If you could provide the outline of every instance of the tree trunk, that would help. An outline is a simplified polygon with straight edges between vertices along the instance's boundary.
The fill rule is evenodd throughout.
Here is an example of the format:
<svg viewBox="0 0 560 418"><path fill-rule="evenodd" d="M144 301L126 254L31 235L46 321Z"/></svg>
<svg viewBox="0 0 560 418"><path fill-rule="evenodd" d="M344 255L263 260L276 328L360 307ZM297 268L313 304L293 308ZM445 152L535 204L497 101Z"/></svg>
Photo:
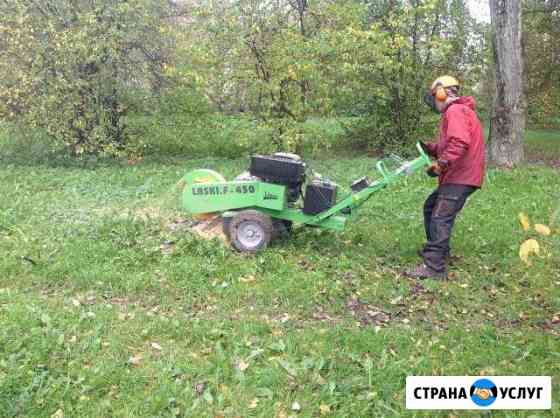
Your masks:
<svg viewBox="0 0 560 418"><path fill-rule="evenodd" d="M491 119L489 152L490 162L500 166L511 167L522 162L524 158L523 143L523 134L525 126L525 103L523 91L523 71L521 41L521 0L490 0L491 19L493 27L493 34L492 38L496 73L496 86Z"/></svg>

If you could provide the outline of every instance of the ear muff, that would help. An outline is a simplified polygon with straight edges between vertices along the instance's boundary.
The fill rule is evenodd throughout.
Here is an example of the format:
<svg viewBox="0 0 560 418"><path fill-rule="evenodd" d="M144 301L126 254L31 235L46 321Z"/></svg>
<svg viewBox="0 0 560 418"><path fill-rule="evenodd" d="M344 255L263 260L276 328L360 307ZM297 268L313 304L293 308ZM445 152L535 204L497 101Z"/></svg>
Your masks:
<svg viewBox="0 0 560 418"><path fill-rule="evenodd" d="M435 97L438 101L442 101L442 102L446 100L448 96L446 90L443 86L438 86L436 89Z"/></svg>

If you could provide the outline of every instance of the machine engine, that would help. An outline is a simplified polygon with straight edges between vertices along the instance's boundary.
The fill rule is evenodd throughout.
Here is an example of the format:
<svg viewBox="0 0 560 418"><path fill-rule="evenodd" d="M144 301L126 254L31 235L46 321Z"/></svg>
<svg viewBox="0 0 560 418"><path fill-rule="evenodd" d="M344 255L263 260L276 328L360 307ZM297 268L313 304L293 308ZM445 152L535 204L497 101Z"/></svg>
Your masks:
<svg viewBox="0 0 560 418"><path fill-rule="evenodd" d="M252 156L249 170L250 175L261 179L270 183L285 185L287 188L287 196L288 202L293 203L297 201L301 195L302 187L305 181L306 164L298 155L286 153L277 153L272 155L256 155Z"/></svg>

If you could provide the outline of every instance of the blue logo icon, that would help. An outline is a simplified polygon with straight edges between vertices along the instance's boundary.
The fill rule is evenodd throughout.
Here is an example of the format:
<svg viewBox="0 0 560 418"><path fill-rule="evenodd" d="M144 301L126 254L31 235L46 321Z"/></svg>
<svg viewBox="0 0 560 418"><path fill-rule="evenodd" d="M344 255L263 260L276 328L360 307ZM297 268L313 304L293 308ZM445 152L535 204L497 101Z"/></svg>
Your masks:
<svg viewBox="0 0 560 418"><path fill-rule="evenodd" d="M471 399L476 405L486 407L492 404L496 399L498 394L498 390L495 384L491 380L487 379L479 379L471 385L470 391L470 395Z"/></svg>

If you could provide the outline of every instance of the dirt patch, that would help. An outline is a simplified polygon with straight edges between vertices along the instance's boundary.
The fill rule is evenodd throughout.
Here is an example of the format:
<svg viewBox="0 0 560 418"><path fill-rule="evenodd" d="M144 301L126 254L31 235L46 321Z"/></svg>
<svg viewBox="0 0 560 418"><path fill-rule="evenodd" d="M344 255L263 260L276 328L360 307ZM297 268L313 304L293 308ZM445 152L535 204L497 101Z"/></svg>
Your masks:
<svg viewBox="0 0 560 418"><path fill-rule="evenodd" d="M346 303L346 307L353 317L357 319L363 327L371 325L376 326L381 326L385 325L390 321L391 317L390 313L386 312L375 306L362 302L357 298L349 298Z"/></svg>
<svg viewBox="0 0 560 418"><path fill-rule="evenodd" d="M196 224L196 222L192 220L181 218L177 218L179 219L174 219L174 220L167 224L167 228L173 232L178 232L182 231L187 230Z"/></svg>
<svg viewBox="0 0 560 418"><path fill-rule="evenodd" d="M552 159L544 157L540 158L536 158L532 157L534 158L529 158L527 159L527 163L531 165L544 166L549 166L555 169L560 169L560 159Z"/></svg>
<svg viewBox="0 0 560 418"><path fill-rule="evenodd" d="M419 282L418 281L414 281L411 285L410 290L410 296L412 300L422 297L423 295L431 293L427 291L425 287Z"/></svg>
<svg viewBox="0 0 560 418"><path fill-rule="evenodd" d="M314 311L311 316L313 320L321 322L327 322L331 324L339 324L343 322L343 318L334 316L326 311L325 311L323 307L317 305Z"/></svg>

